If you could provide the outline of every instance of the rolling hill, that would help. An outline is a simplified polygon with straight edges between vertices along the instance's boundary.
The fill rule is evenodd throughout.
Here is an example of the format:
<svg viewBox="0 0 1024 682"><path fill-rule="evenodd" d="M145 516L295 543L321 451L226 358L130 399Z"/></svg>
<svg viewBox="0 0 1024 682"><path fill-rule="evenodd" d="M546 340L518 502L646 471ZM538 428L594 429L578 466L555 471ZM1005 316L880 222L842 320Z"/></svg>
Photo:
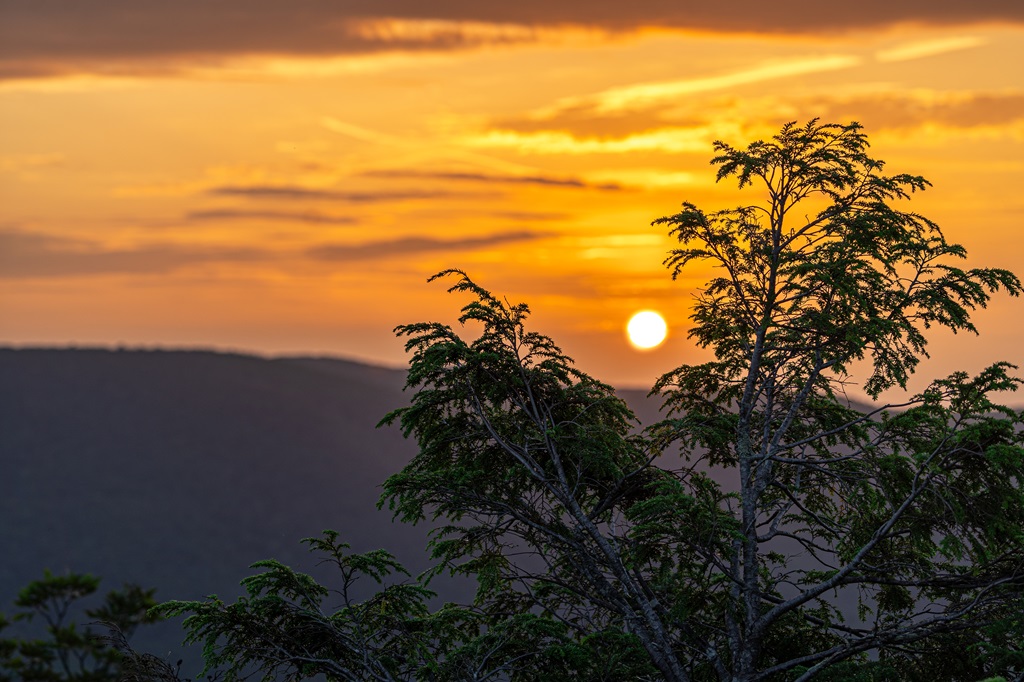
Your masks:
<svg viewBox="0 0 1024 682"><path fill-rule="evenodd" d="M0 611L7 608L19 588L48 570L87 572L103 577L105 590L129 581L156 588L158 599L191 599L214 593L227 597L239 593L238 582L253 561L270 557L315 573L315 564L298 540L334 528L359 552L386 546L414 571L426 569L426 528L392 523L390 513L376 509L380 483L412 457L416 445L404 439L397 428L374 428L384 414L405 403L404 372L329 358L268 358L211 352L74 349L0 349ZM163 626L138 644L152 651L166 651L181 640L178 628ZM445 599L468 599L473 587L465 582L441 585ZM650 420L657 410L639 391L623 393Z"/></svg>

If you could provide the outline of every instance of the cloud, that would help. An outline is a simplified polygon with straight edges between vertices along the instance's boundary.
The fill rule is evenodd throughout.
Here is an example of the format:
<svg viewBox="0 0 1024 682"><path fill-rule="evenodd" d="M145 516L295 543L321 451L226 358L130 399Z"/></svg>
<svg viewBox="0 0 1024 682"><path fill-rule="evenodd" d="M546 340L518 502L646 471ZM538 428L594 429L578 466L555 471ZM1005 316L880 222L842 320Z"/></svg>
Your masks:
<svg viewBox="0 0 1024 682"><path fill-rule="evenodd" d="M411 152L418 155L422 154L431 159L439 151L443 151L446 156L455 156L478 167L485 167L505 175L511 174L520 175L529 174L533 169L503 160L463 149L454 148L450 145L444 143L440 149L437 143L420 137L400 137L357 125L328 116L323 116L320 122L325 129L367 143L400 149L404 157Z"/></svg>
<svg viewBox="0 0 1024 682"><path fill-rule="evenodd" d="M947 38L909 43L880 51L875 55L877 60L881 62L891 62L904 61L929 57L947 53L981 46L987 44L987 40L983 38L974 36L958 36Z"/></svg>
<svg viewBox="0 0 1024 682"><path fill-rule="evenodd" d="M230 196L260 199L299 200L326 200L353 203L371 203L426 199L447 198L458 196L454 193L439 190L423 191L394 191L348 192L283 185L253 185L249 186L223 186L209 189L206 193L217 196Z"/></svg>
<svg viewBox="0 0 1024 682"><path fill-rule="evenodd" d="M566 177L503 175L479 173L475 172L440 172L405 170L379 170L365 172L363 176L384 178L419 179L430 179L498 184L516 184L535 185L555 187L596 189L603 191L618 191L622 189L620 185L613 183L592 183L578 178Z"/></svg>
<svg viewBox="0 0 1024 682"><path fill-rule="evenodd" d="M566 131L582 137L620 137L639 132L646 132L682 122L673 117L667 117L663 107L651 107L637 110L608 112L599 112L590 104L577 104L550 109L525 116L498 119L492 122L491 127L501 130L509 130L522 133L533 133L543 131ZM685 122L692 125L703 123L695 118ZM673 103L673 109L678 108L678 103Z"/></svg>
<svg viewBox="0 0 1024 682"><path fill-rule="evenodd" d="M611 128L604 127L610 116L593 108L579 107L544 118L537 116L494 121L490 129L470 137L469 144L512 149L531 154L557 153L574 154L644 151L707 151L713 139L739 140L763 137L773 128L789 120L805 120L814 117L829 121L859 121L872 133L888 130L909 130L934 126L951 129L994 128L1024 122L1024 91L946 91L926 89L904 90L883 89L872 92L851 92L790 98L770 95L753 98L724 96L700 100L699 107L675 102L658 102L620 117L616 112ZM621 170L591 173L592 182L611 181L626 187L693 184L694 178L683 174L658 180L656 173ZM748 116L755 109L760 120L756 125Z"/></svg>
<svg viewBox="0 0 1024 682"><path fill-rule="evenodd" d="M444 251L465 252L549 237L552 233L522 230L501 232L482 236L445 239L426 237L410 237L371 241L353 244L321 243L302 250L271 251L253 247L208 246L196 247L168 244L112 249L93 241L24 231L14 228L0 228L0 279L53 278L115 274L142 275L166 274L189 266L208 263L252 263L306 258L324 262L364 261Z"/></svg>
<svg viewBox="0 0 1024 682"><path fill-rule="evenodd" d="M941 92L921 90L917 91L884 93L835 99L809 100L803 108L808 115L818 116L826 120L858 120L868 128L869 132L888 129L907 129L930 125L964 129L977 127L1006 125L1024 119L1024 92Z"/></svg>
<svg viewBox="0 0 1024 682"><path fill-rule="evenodd" d="M568 107L590 106L598 112L616 112L647 107L663 102L671 102L688 95L731 89L740 86L794 76L845 69L856 66L863 60L855 55L817 55L807 57L760 64L752 68L729 73L706 77L638 84L610 89L585 98L570 98L555 106L555 111Z"/></svg>
<svg viewBox="0 0 1024 682"><path fill-rule="evenodd" d="M737 138L740 132L737 126L726 123L696 127L671 127L614 138L581 137L562 131L527 133L497 130L465 137L464 142L469 145L481 147L510 149L523 154L544 155L557 154L574 155L597 154L620 154L642 152L675 153L706 152L714 140L720 138Z"/></svg>
<svg viewBox="0 0 1024 682"><path fill-rule="evenodd" d="M217 209L191 211L186 215L186 219L194 221L245 220L263 220L332 225L352 224L358 221L354 218L349 216L335 216L312 212L269 211L251 210Z"/></svg>
<svg viewBox="0 0 1024 682"><path fill-rule="evenodd" d="M601 172L597 177L606 176L631 187L648 189L677 188L707 184L713 181L713 176L689 171L675 171L655 167L639 168L635 167L609 170Z"/></svg>
<svg viewBox="0 0 1024 682"><path fill-rule="evenodd" d="M628 86L611 88L591 94L564 98L522 117L495 121L490 131L474 137L470 143L482 146L509 147L532 153L612 153L654 150L677 152L696 151L706 148L717 135L711 128L725 128L724 133L731 132L726 124L710 120L706 113L685 115L681 103L692 102L694 95L734 90L738 87L797 76L829 72L851 68L862 63L862 58L854 55L826 54L763 62L744 69L703 77L643 83Z"/></svg>
<svg viewBox="0 0 1024 682"><path fill-rule="evenodd" d="M28 154L0 155L0 171L22 173L62 167L66 165L66 156L58 153L41 153L39 154Z"/></svg>
<svg viewBox="0 0 1024 682"><path fill-rule="evenodd" d="M466 251L483 249L510 243L534 240L550 236L546 233L519 230L503 232L477 237L468 237L453 239L441 239L429 237L409 237L394 239L373 241L356 244L323 244L306 249L306 255L317 260L337 262L388 258L402 255L444 251Z"/></svg>
<svg viewBox="0 0 1024 682"><path fill-rule="evenodd" d="M511 4L470 0L298 0L286 3L275 0L175 0L171 2L141 2L130 0L4 0L0 25L0 77L27 77L65 73L156 73L243 56L321 56L403 50L452 50L487 44L507 44L548 40L573 27L612 33L652 27L724 32L801 33L848 30L910 22L943 25L998 21L1024 23L1024 4L1016 0L908 0L867 0L857 3L822 3L809 0L789 0L781 5L755 0L735 0L730 3L681 3L676 0L642 0L594 3L523 0Z"/></svg>
<svg viewBox="0 0 1024 682"><path fill-rule="evenodd" d="M269 255L257 249L247 248L195 248L172 245L149 246L130 249L108 249L89 241L8 229L0 231L0 278L60 277L107 274L161 274L195 264L222 261L254 261L264 259Z"/></svg>

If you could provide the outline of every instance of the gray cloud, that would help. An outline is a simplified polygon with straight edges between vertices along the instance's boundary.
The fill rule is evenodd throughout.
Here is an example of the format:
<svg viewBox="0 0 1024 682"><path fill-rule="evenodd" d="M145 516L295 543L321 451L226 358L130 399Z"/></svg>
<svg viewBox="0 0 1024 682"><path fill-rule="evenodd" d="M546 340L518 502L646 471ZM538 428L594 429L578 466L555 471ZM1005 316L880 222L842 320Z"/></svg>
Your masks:
<svg viewBox="0 0 1024 682"><path fill-rule="evenodd" d="M412 237L366 242L354 245L336 244L326 244L313 247L306 251L307 256L320 260L337 262L384 258L402 255L442 251L470 251L503 244L540 239L550 234L527 231L509 231L478 237L470 237L454 239L442 239L427 237Z"/></svg>
<svg viewBox="0 0 1024 682"><path fill-rule="evenodd" d="M506 3L465 0L298 0L286 3L275 0L173 0L0 0L0 77L36 76L70 72L157 73L192 63L209 63L219 58L253 54L304 55L351 54L386 50L459 49L483 43L531 41L530 27L579 25L619 32L649 25L714 31L792 33L836 31L906 22L945 24L991 21L1024 22L1024 4L1017 0L902 0L867 0L857 3L822 3L815 0L791 0L772 4L759 0L735 0L730 3L684 2L677 0L636 0L632 2L557 2L534 0ZM523 25L526 30L481 32L449 23L418 31L369 30L359 22L387 17L409 20L497 22Z"/></svg>
<svg viewBox="0 0 1024 682"><path fill-rule="evenodd" d="M371 203L423 199L448 198L459 195L443 191L394 191L348 192L329 190L312 189L294 186L253 185L255 186L228 186L213 188L206 192L211 195L245 197L260 199L303 200L327 200L354 203Z"/></svg>
<svg viewBox="0 0 1024 682"><path fill-rule="evenodd" d="M950 93L933 97L919 97L912 94L893 93L834 100L821 100L808 103L805 109L808 115L814 115L829 120L858 120L870 130L912 128L928 123L932 123L957 128L969 128L988 125L1000 125L1024 119L1024 93Z"/></svg>
<svg viewBox="0 0 1024 682"><path fill-rule="evenodd" d="M134 249L105 249L89 241L10 230L0 231L0 278L56 277L107 274L157 274L169 272L191 264L221 261L252 261L265 259L269 254L258 249L246 248L191 248L172 245L143 247Z"/></svg>
<svg viewBox="0 0 1024 682"><path fill-rule="evenodd" d="M564 178L545 176L526 176L490 174L471 172L439 172L408 170L381 170L366 172L364 176L375 177L409 179L409 178L463 181L498 184L520 184L572 188L586 188L604 191L618 191L622 189L620 185L613 183L590 183L578 178Z"/></svg>
<svg viewBox="0 0 1024 682"><path fill-rule="evenodd" d="M215 262L253 262L302 257L328 262L364 261L442 251L470 251L510 243L540 239L551 234L524 230L502 232L485 236L448 239L425 237L413 237L372 241L349 245L326 243L310 247L301 252L289 251L279 252L256 248L216 247L188 247L176 245L159 245L128 249L108 249L88 240L32 233L0 225L0 279L49 278L111 274L164 274L191 265Z"/></svg>
<svg viewBox="0 0 1024 682"><path fill-rule="evenodd" d="M252 210L215 209L194 211L187 213L185 218L190 221L253 220L264 220L332 225L352 224L358 222L355 218L348 216L335 216L312 212L268 211Z"/></svg>

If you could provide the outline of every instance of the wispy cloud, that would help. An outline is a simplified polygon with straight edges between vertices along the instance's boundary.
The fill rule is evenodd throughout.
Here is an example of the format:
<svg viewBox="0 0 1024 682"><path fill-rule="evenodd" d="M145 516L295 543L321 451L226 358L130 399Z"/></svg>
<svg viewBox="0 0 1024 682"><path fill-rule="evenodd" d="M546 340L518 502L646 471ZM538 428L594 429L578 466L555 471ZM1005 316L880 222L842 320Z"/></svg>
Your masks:
<svg viewBox="0 0 1024 682"><path fill-rule="evenodd" d="M532 169L500 159L463 149L453 148L447 140L435 140L416 137L399 137L337 119L326 115L321 120L321 124L326 130L368 143L400 150L400 154L407 158L417 158L424 163L440 155L458 157L475 166L489 168L500 174L520 175L529 173Z"/></svg>
<svg viewBox="0 0 1024 682"><path fill-rule="evenodd" d="M827 72L849 68L859 65L864 60L854 55L835 54L831 55L818 55L761 64L749 69L718 75L678 80L646 83L608 89L590 96L566 98L556 103L549 112L541 112L539 116L552 115L564 110L584 106L598 113L607 113L649 107L663 102L676 100L686 95L725 90L745 85L801 75Z"/></svg>
<svg viewBox="0 0 1024 682"><path fill-rule="evenodd" d="M261 263L274 262L284 268L291 261L304 259L325 262L341 262L378 260L436 252L464 252L487 249L513 243L530 241L552 236L549 231L512 230L480 236L469 236L450 239L418 236L366 241L352 244L321 243L296 250L275 250L227 245L188 246L171 243L145 245L134 248L110 248L91 240L28 232L14 228L0 228L0 279L49 278L106 275L163 275L191 266L210 263Z"/></svg>
<svg viewBox="0 0 1024 682"><path fill-rule="evenodd" d="M4 155L0 156L0 171L11 172L33 172L65 166L67 160L64 154L56 153L39 153L37 154L26 154Z"/></svg>
<svg viewBox="0 0 1024 682"><path fill-rule="evenodd" d="M847 97L809 100L802 104L805 111L828 120L859 120L872 130L905 129L938 125L943 127L964 129L1007 125L1024 120L1024 92L975 92L939 91L919 89L905 92L884 92Z"/></svg>
<svg viewBox="0 0 1024 682"><path fill-rule="evenodd" d="M531 43L538 42L558 42L574 38L578 40L594 36L594 32L579 29L567 30L565 26L545 26L535 22L524 22L520 19L500 20L475 20L463 18L403 18L391 17L355 19L347 25L347 34L372 42L380 42L394 44L418 44L438 46L460 46Z"/></svg>
<svg viewBox="0 0 1024 682"><path fill-rule="evenodd" d="M875 56L879 62L896 62L924 58L977 47L987 44L989 40L976 36L957 36L946 38L908 43L877 52Z"/></svg>
<svg viewBox="0 0 1024 682"><path fill-rule="evenodd" d="M195 210L186 214L186 219L193 221L230 221L239 220L278 221L315 224L335 225L350 224L358 222L355 218L348 216L336 216L313 212L269 211L224 209Z"/></svg>
<svg viewBox="0 0 1024 682"><path fill-rule="evenodd" d="M521 230L496 233L477 237L467 237L452 239L443 239L428 237L410 237L366 242L355 244L322 244L307 249L306 254L311 258L327 261L351 261L386 258L411 254L446 251L463 251L478 250L510 243L534 240L550 236L548 233Z"/></svg>
<svg viewBox="0 0 1024 682"><path fill-rule="evenodd" d="M578 178L567 177L504 175L469 172L439 172L408 170L379 170L365 172L363 176L374 177L410 179L408 178L476 182L494 184L518 184L573 188L586 188L604 191L618 191L622 189L621 185L606 182L594 183Z"/></svg>
<svg viewBox="0 0 1024 682"><path fill-rule="evenodd" d="M133 248L111 249L90 241L14 230L2 230L0 234L0 278L60 277L105 274L162 274L190 265L213 262L249 262L267 259L268 254L260 249L229 247L208 247L198 248L169 244Z"/></svg>
<svg viewBox="0 0 1024 682"><path fill-rule="evenodd" d="M580 108L570 117L557 116L546 120L530 119L498 121L492 129L467 136L467 144L517 150L525 154L612 154L634 152L705 152L714 139L749 139L771 134L773 128L791 119L816 117L832 121L859 121L871 131L920 129L937 126L948 129L1003 128L1015 138L1024 115L1024 90L956 91L921 88L897 90L883 85L874 90L860 89L799 97L771 94L755 98L721 97L701 101L701 107L680 107L677 103L665 102L645 108L637 118L637 129L620 124L615 135L601 132L602 114L592 110L589 120ZM661 169L620 168L588 172L589 182L612 182L627 188L700 184L700 175L688 171L666 172ZM753 123L745 113L755 108L762 122ZM648 128L653 120L661 122L658 128Z"/></svg>
<svg viewBox="0 0 1024 682"><path fill-rule="evenodd" d="M863 63L863 58L854 55L830 54L759 63L738 71L675 80L643 83L558 99L551 104L516 118L492 121L489 129L466 137L469 146L513 149L530 154L565 154L624 153L649 151L678 152L705 151L714 139L734 136L739 133L737 122L749 117L736 115L725 118L708 116L706 110L709 103L704 100L704 109L698 110L679 106L697 95L726 91L732 94L738 87L804 75L826 73L855 67Z"/></svg>
<svg viewBox="0 0 1024 682"><path fill-rule="evenodd" d="M400 147L405 145L405 141L401 138L360 126L329 116L323 116L320 121L321 125L327 130L359 140L383 145Z"/></svg>
<svg viewBox="0 0 1024 682"><path fill-rule="evenodd" d="M558 131L530 133L521 133L513 131L493 131L466 137L464 143L475 146L512 149L521 153L542 155L553 154L581 155L586 154L618 154L638 152L661 152L665 153L706 152L714 139L725 137L739 137L739 127L726 124L688 128L668 128L616 138L577 137L569 133Z"/></svg>
<svg viewBox="0 0 1024 682"><path fill-rule="evenodd" d="M218 196L244 197L258 199L299 200L324 200L354 203L372 203L445 198L449 198L460 195L440 190L379 191L349 192L325 189L318 189L286 185L249 185L245 186L221 186L207 190L207 194Z"/></svg>
<svg viewBox="0 0 1024 682"><path fill-rule="evenodd" d="M518 132L559 131L571 132L579 136L604 137L622 137L626 135L653 130L672 125L699 123L696 119L680 120L679 105L678 101L663 105L625 111L597 111L591 102L575 106L551 108L518 116L498 118L491 123L492 128L503 130L513 130Z"/></svg>

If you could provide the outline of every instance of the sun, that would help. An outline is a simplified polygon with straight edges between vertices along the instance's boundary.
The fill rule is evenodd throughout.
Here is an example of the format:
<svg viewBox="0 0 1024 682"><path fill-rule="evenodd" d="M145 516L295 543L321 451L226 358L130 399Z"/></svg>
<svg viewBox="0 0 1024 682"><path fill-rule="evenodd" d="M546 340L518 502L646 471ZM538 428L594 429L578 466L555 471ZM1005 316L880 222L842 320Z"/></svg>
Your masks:
<svg viewBox="0 0 1024 682"><path fill-rule="evenodd" d="M659 313L649 310L645 310L636 313L631 317L627 325L627 332L629 339L633 346L639 349L651 349L661 344L667 336L667 325L664 319Z"/></svg>

